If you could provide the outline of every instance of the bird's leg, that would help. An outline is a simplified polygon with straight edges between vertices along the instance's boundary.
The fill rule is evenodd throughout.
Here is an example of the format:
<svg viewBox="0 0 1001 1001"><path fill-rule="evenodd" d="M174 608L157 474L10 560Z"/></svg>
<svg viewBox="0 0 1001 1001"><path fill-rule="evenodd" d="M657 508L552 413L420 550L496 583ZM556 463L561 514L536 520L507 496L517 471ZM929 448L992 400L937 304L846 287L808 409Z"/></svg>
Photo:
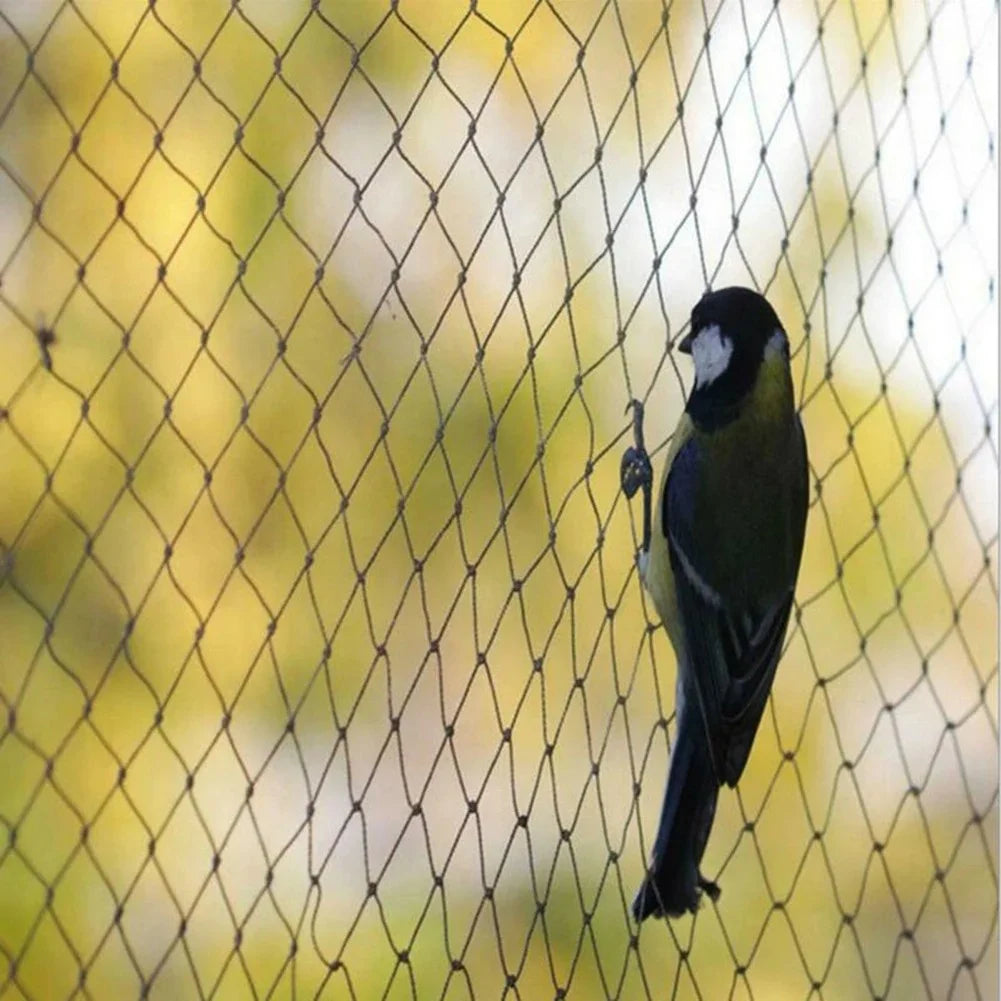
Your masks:
<svg viewBox="0 0 1001 1001"><path fill-rule="evenodd" d="M650 548L651 532L652 466L644 445L643 424L644 407L641 401L633 399L626 408L633 410L634 445L626 449L621 459L620 480L622 489L627 498L631 499L641 487L643 491L643 525L641 561L645 561Z"/></svg>
<svg viewBox="0 0 1001 1001"><path fill-rule="evenodd" d="M699 886L707 895L714 902L718 900L721 894L721 889L717 883L707 880L699 874Z"/></svg>

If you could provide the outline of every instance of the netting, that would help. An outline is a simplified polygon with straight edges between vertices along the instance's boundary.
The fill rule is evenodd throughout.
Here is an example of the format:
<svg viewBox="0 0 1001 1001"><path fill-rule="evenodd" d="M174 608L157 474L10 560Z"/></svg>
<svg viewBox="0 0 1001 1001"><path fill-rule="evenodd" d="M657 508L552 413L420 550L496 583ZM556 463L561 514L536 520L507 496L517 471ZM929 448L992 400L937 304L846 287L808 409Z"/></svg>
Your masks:
<svg viewBox="0 0 1001 1001"><path fill-rule="evenodd" d="M671 3L357 2L2 0L0 25L0 998L769 998L987 998L997 995L997 426L996 185L997 4L988 0ZM674 656L634 571L638 518L619 492L618 460L631 435L625 403L642 398L657 465L690 385L690 364L670 349L705 287L738 283L764 290L786 324L811 460L811 508L797 602L772 698L740 786L723 792L703 868L724 890L693 917L634 925L627 909L649 858L673 732Z"/></svg>

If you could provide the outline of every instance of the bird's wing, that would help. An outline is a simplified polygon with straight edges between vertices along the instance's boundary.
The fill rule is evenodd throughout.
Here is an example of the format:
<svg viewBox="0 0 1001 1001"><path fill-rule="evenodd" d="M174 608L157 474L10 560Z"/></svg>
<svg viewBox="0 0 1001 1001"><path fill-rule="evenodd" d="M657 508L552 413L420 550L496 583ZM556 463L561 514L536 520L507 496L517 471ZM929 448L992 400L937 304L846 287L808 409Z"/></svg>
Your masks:
<svg viewBox="0 0 1001 1001"><path fill-rule="evenodd" d="M672 465L664 493L663 528L668 543L688 661L688 682L697 698L718 779L733 786L743 770L770 691L790 615L805 523L807 494L805 448L799 428L803 481L792 496L789 511L775 510L775 518L787 517L792 544L787 549L782 587L763 597L760 604L724 597L725 588L718 586L720 562L710 558L734 544L721 533L709 537L698 530L700 458L697 442L690 442L682 447ZM707 566L715 566L716 574L707 572Z"/></svg>

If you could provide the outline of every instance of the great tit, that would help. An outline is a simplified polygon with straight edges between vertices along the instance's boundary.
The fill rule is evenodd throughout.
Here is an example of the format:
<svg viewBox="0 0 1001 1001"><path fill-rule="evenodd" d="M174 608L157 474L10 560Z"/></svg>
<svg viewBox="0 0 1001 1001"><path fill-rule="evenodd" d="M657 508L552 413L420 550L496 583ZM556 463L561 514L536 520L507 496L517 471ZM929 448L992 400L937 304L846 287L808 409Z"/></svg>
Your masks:
<svg viewBox="0 0 1001 1001"><path fill-rule="evenodd" d="M715 900L720 888L700 875L699 868L713 819L720 785L735 786L743 771L770 692L789 620L804 538L808 500L808 465L804 433L795 408L787 337L774 310L760 294L746 288L732 287L706 294L692 310L690 329L678 347L694 360L694 384L670 446L651 527L652 467L642 442L642 405L633 401L636 444L623 455L620 480L627 497L644 490L643 546L637 558L641 579L664 623L677 658L676 706L677 732L670 760L668 780L648 873L632 905L634 919L696 911L703 890Z"/></svg>

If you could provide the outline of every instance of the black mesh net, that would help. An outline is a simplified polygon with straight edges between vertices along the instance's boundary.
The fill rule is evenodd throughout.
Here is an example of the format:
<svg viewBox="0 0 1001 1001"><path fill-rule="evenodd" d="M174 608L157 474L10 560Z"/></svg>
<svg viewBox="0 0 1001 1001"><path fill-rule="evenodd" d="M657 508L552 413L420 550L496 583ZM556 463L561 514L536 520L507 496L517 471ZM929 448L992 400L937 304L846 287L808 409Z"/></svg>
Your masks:
<svg viewBox="0 0 1001 1001"><path fill-rule="evenodd" d="M0 998L584 998L991 998L997 993L997 41L997 3L986 0L868 2L364 2L0 0ZM811 458L811 512L796 609L770 705L739 789L723 793L703 869L724 891L692 917L634 925L627 908L646 866L673 737L674 656L634 572L638 525L618 486L619 455L631 439L626 401L641 398L658 467L691 375L670 347L704 288L727 283L764 290L786 325Z"/></svg>

